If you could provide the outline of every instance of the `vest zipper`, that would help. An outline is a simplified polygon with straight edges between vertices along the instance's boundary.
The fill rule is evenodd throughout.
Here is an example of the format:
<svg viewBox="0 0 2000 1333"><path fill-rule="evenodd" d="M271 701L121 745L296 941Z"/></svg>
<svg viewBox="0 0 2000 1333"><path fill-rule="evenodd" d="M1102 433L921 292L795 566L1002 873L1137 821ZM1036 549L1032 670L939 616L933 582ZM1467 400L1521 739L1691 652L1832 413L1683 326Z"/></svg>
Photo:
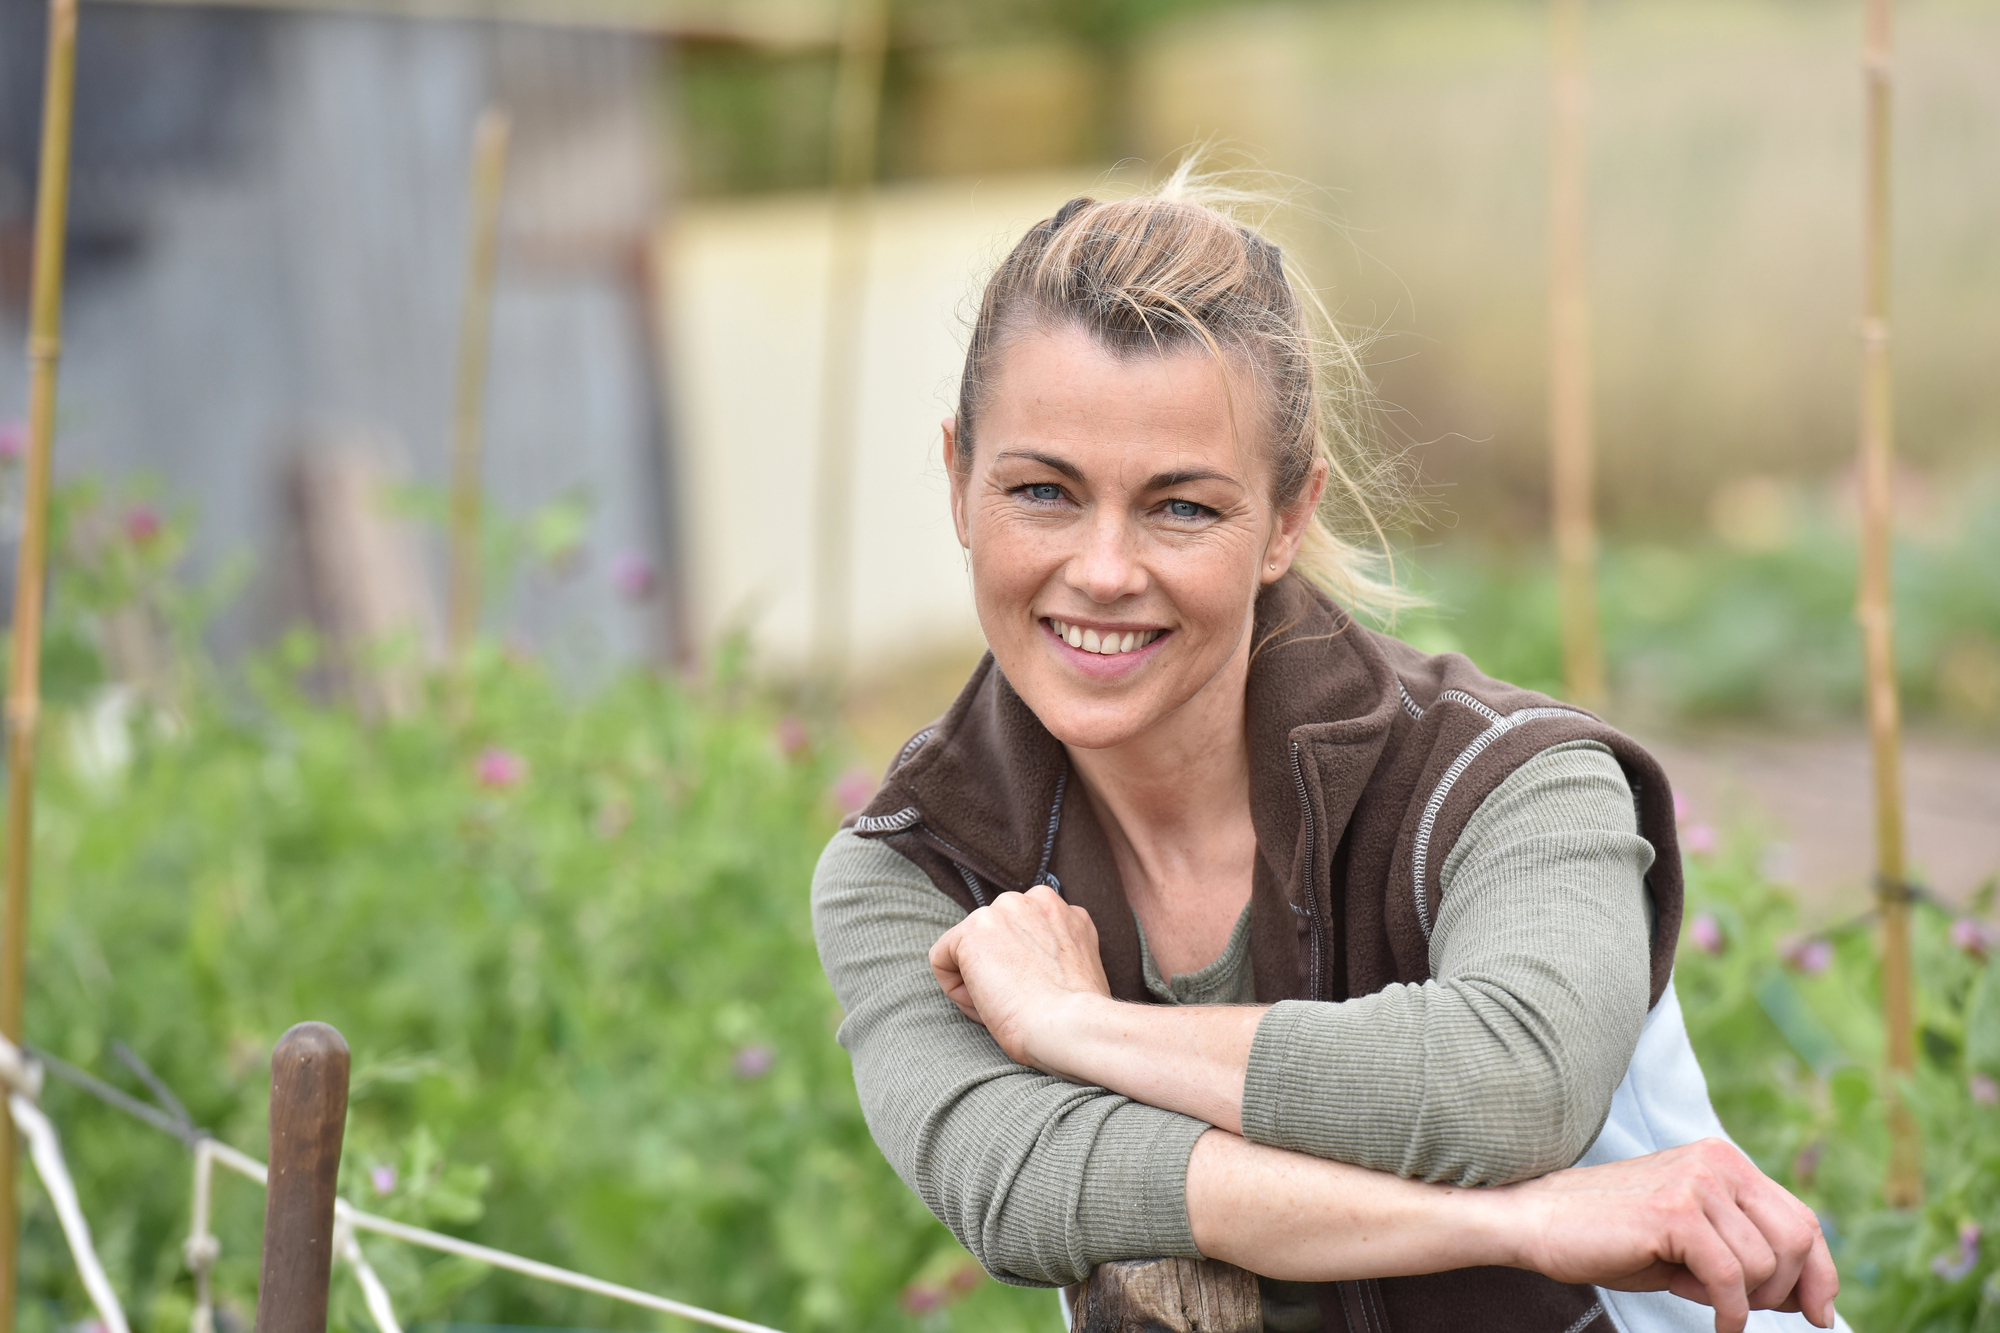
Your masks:
<svg viewBox="0 0 2000 1333"><path fill-rule="evenodd" d="M1302 813L1306 837L1304 881L1305 912L1310 932L1310 987L1312 1000L1322 1000L1328 998L1324 993L1325 940L1315 885L1316 865L1316 828L1307 787L1303 775L1300 745L1293 741L1290 745L1291 764Z"/></svg>

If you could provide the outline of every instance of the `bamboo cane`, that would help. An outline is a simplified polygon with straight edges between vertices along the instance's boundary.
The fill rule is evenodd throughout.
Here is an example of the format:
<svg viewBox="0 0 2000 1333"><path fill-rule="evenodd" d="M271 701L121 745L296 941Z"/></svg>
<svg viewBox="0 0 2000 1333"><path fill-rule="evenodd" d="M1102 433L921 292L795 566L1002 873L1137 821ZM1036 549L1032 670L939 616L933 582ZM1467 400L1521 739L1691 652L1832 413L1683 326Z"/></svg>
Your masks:
<svg viewBox="0 0 2000 1333"><path fill-rule="evenodd" d="M816 470L811 641L815 666L831 680L844 668L848 654L852 565L854 460L870 221L868 191L875 172L876 144L887 39L886 0L846 0L832 122L832 221L823 360L819 400L819 445Z"/></svg>
<svg viewBox="0 0 2000 1333"><path fill-rule="evenodd" d="M478 629L481 602L480 537L482 502L482 431L500 207L510 132L510 117L498 107L487 107L477 123L471 175L468 259L462 307L456 383L450 515L450 568L447 653L454 672L460 668Z"/></svg>
<svg viewBox="0 0 2000 1333"><path fill-rule="evenodd" d="M1863 60L1866 101L1863 308L1861 329L1860 454L1862 537L1856 611L1864 646L1867 708L1873 764L1876 847L1876 890L1882 930L1882 998L1886 1035L1890 1158L1884 1198L1894 1207L1915 1207L1922 1194L1921 1149L1914 1118L1897 1084L1914 1073L1915 1057L1900 750L1900 712L1895 670L1891 576L1893 416L1889 337L1891 165L1891 0L1867 0Z"/></svg>
<svg viewBox="0 0 2000 1333"><path fill-rule="evenodd" d="M28 353L30 368L29 423L21 535L18 549L7 705L7 796L4 859L4 921L0 921L0 1032L18 1045L24 1040L24 977L31 869L34 774L38 720L41 633L48 541L48 513L58 365L61 345L61 306L75 72L76 0L51 0L35 225ZM17 1140L4 1101L0 1101L0 1333L13 1333L18 1290Z"/></svg>
<svg viewBox="0 0 2000 1333"><path fill-rule="evenodd" d="M1595 463L1592 433L1590 341L1585 213L1587 84L1584 69L1584 0L1552 0L1552 115L1550 220L1550 419L1552 527L1557 556L1565 688L1571 699L1589 709L1602 709L1607 693L1598 614L1595 569L1597 541L1594 516Z"/></svg>

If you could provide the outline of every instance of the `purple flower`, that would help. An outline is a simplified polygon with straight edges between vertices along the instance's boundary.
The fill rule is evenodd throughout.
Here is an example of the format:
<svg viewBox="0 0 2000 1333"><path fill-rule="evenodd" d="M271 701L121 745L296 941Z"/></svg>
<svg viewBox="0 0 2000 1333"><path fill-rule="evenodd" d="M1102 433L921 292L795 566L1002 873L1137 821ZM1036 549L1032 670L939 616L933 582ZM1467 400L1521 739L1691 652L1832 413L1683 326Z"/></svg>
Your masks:
<svg viewBox="0 0 2000 1333"><path fill-rule="evenodd" d="M654 566L643 554L635 551L628 551L618 555L612 560L609 573L610 581L619 594L631 602L642 602L651 598L656 588L657 574Z"/></svg>
<svg viewBox="0 0 2000 1333"><path fill-rule="evenodd" d="M516 752L496 746L483 750L475 762L475 778L480 785L491 789L502 790L514 787L526 780L529 770L528 761Z"/></svg>
<svg viewBox="0 0 2000 1333"><path fill-rule="evenodd" d="M1793 1171L1796 1184L1802 1187L1810 1187L1818 1165L1824 1154L1826 1145L1823 1140L1813 1140L1798 1152L1793 1163Z"/></svg>
<svg viewBox="0 0 2000 1333"><path fill-rule="evenodd" d="M810 736L803 722L795 716L787 715L778 721L773 730L773 738L780 752L788 759L796 759L806 751L810 743Z"/></svg>
<svg viewBox="0 0 2000 1333"><path fill-rule="evenodd" d="M1720 955L1726 947L1726 941L1719 923L1712 913L1704 912L1697 915L1689 924L1689 933L1696 945L1709 955Z"/></svg>
<svg viewBox="0 0 2000 1333"><path fill-rule="evenodd" d="M732 1069L739 1078L748 1079L758 1078L769 1072L775 1060L775 1053L769 1046L754 1044L742 1048L736 1052L732 1060Z"/></svg>
<svg viewBox="0 0 2000 1333"><path fill-rule="evenodd" d="M1984 1072L1975 1072L1969 1078L1969 1094L1975 1104L1988 1107L2000 1105L2000 1082Z"/></svg>
<svg viewBox="0 0 2000 1333"><path fill-rule="evenodd" d="M1682 839L1683 846L1688 852L1696 854L1709 854L1715 850L1717 843L1715 831L1709 824L1697 822L1688 825L1683 832Z"/></svg>
<svg viewBox="0 0 2000 1333"><path fill-rule="evenodd" d="M29 435L26 423L20 420L0 422L0 463L16 463L26 451Z"/></svg>
<svg viewBox="0 0 2000 1333"><path fill-rule="evenodd" d="M1985 959L1996 943L1996 933L1994 927L1973 917L1958 917L1951 925L1949 934L1953 944L1967 954L1978 959Z"/></svg>
<svg viewBox="0 0 2000 1333"><path fill-rule="evenodd" d="M1686 797L1681 792L1675 791L1673 795L1673 807L1676 823L1684 821L1691 811L1691 807Z"/></svg>
<svg viewBox="0 0 2000 1333"><path fill-rule="evenodd" d="M1804 940L1784 942L1778 947L1783 960L1802 973L1813 977L1823 973L1831 966L1834 956L1833 946L1825 939L1809 938Z"/></svg>
<svg viewBox="0 0 2000 1333"><path fill-rule="evenodd" d="M149 506L137 505L129 509L124 516L123 525L126 536L133 544L142 546L150 543L160 532L163 523L156 511Z"/></svg>
<svg viewBox="0 0 2000 1333"><path fill-rule="evenodd" d="M857 766L847 769L832 785L829 793L837 809L844 815L852 815L865 807L874 794L877 784L871 772L864 767Z"/></svg>
<svg viewBox="0 0 2000 1333"><path fill-rule="evenodd" d="M384 1164L373 1167L370 1172L370 1183L375 1193L379 1196L389 1195L396 1189L398 1182L398 1172L394 1166Z"/></svg>
<svg viewBox="0 0 2000 1333"><path fill-rule="evenodd" d="M1955 1282L1967 1276L1978 1263L1981 1248L1982 1230L1978 1223L1968 1222L1960 1227L1958 1234L1958 1254L1955 1261L1950 1255L1941 1255L1934 1258L1932 1264L1933 1272L1948 1282Z"/></svg>

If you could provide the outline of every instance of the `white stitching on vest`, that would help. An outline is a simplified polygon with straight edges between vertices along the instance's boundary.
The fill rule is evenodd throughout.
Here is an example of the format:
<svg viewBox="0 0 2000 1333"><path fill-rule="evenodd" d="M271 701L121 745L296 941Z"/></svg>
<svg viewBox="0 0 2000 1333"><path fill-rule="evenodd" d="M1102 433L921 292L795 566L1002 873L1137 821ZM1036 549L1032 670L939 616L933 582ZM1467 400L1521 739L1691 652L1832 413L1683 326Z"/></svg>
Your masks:
<svg viewBox="0 0 2000 1333"><path fill-rule="evenodd" d="M1415 720L1421 720L1424 715L1425 710L1416 703L1399 677L1398 682L1398 688L1402 706L1408 715Z"/></svg>
<svg viewBox="0 0 2000 1333"><path fill-rule="evenodd" d="M1521 724L1543 718L1561 716L1587 716L1578 710L1563 708L1528 708L1504 716L1462 691L1450 690L1438 697L1465 704L1490 720L1491 724L1474 738L1447 769L1426 804L1413 847L1413 888L1418 922L1427 942L1433 933L1426 887L1426 875L1429 845L1437 817L1445 800L1458 780L1483 751L1505 734Z"/></svg>
<svg viewBox="0 0 2000 1333"><path fill-rule="evenodd" d="M862 816L856 819L854 826L857 831L863 833L888 833L905 831L920 820L920 811L913 805L884 816Z"/></svg>
<svg viewBox="0 0 2000 1333"><path fill-rule="evenodd" d="M1563 1333L1579 1333L1605 1311L1601 1299L1566 1329Z"/></svg>

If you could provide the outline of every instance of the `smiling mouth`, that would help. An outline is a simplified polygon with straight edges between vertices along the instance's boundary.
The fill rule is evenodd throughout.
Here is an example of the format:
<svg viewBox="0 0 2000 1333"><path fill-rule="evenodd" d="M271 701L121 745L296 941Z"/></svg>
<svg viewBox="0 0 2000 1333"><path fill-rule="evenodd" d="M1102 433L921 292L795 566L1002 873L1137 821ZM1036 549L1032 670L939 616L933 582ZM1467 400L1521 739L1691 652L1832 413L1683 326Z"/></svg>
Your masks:
<svg viewBox="0 0 2000 1333"><path fill-rule="evenodd" d="M1103 631L1077 626L1049 617L1046 622L1058 637L1072 647L1087 652L1109 656L1136 651L1153 642L1167 631L1160 629L1145 629L1119 632L1114 630Z"/></svg>

